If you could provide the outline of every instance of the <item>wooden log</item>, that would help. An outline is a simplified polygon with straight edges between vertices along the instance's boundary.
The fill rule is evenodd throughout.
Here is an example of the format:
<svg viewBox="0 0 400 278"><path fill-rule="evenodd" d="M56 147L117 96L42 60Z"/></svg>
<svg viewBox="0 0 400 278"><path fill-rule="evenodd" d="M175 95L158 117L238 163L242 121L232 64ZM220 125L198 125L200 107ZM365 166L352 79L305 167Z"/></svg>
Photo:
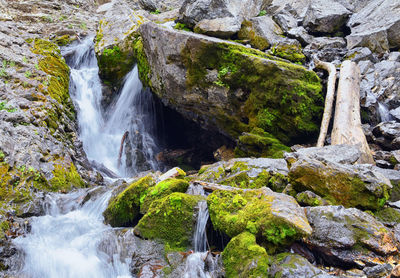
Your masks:
<svg viewBox="0 0 400 278"><path fill-rule="evenodd" d="M228 186L222 185L214 183L207 182L201 181L192 181L193 184L196 185L202 186L204 190L210 192L210 191L221 190L229 191L238 190L242 190L244 189Z"/></svg>
<svg viewBox="0 0 400 278"><path fill-rule="evenodd" d="M335 112L334 123L331 138L331 144L334 145L344 144L351 145L358 145L361 152L361 156L358 163L367 163L374 164L374 162L371 151L369 147L361 125L360 108L360 79L361 81L360 69L356 63L349 61L344 61L341 66L339 83L338 87Z"/></svg>
<svg viewBox="0 0 400 278"><path fill-rule="evenodd" d="M323 147L327 133L332 113L333 104L334 100L335 88L337 73L335 65L331 63L321 61L317 59L314 59L315 66L322 69L327 70L329 74L327 87L327 91L325 99L325 103L324 112L321 124L319 137L318 138L317 147Z"/></svg>

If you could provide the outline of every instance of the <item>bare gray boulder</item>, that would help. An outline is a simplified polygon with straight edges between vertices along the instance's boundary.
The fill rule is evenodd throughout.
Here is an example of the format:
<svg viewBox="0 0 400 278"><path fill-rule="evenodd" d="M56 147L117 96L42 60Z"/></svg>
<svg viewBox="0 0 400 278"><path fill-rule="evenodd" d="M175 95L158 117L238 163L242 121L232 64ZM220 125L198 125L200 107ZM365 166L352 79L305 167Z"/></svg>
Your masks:
<svg viewBox="0 0 400 278"><path fill-rule="evenodd" d="M218 0L186 0L181 7L179 21L191 28L195 28L195 31L198 31L202 33L206 33L210 32L215 36L225 37L229 34L233 34L239 31L242 20L258 16L264 1L262 0L230 0L226 1Z"/></svg>
<svg viewBox="0 0 400 278"><path fill-rule="evenodd" d="M375 0L377 1L372 1L360 11L352 16L347 24L351 29L351 34L346 37L349 49L359 46L364 46L370 48L372 51L380 53L386 52L391 48L395 48L400 46L400 2L389 0Z"/></svg>
<svg viewBox="0 0 400 278"><path fill-rule="evenodd" d="M139 0L139 4L145 9L154 12L163 12L175 9L179 9L182 5L184 2L184 0L165 0L161 1L151 0Z"/></svg>
<svg viewBox="0 0 400 278"><path fill-rule="evenodd" d="M311 32L332 33L339 32L346 23L351 13L351 12L338 2L331 0L315 0L310 3L303 22L304 26L308 27Z"/></svg>
<svg viewBox="0 0 400 278"><path fill-rule="evenodd" d="M370 215L355 208L346 209L341 206L323 206L319 207L307 207L306 210L307 217L313 229L312 235L303 240L311 250L319 255L326 263L343 267L363 267L366 265L376 265L379 261L389 263L392 255L398 252L397 244L393 232L388 229L380 222Z"/></svg>

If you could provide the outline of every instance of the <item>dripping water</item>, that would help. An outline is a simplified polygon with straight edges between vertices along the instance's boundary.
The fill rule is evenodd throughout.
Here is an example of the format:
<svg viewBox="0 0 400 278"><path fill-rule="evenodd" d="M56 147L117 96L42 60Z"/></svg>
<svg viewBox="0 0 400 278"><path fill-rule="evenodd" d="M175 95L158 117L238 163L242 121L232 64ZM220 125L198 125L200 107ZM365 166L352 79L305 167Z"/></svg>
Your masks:
<svg viewBox="0 0 400 278"><path fill-rule="evenodd" d="M141 171L158 168L158 164L154 155L160 150L155 139L156 130L155 105L151 93L144 90L138 76L138 70L136 65L124 78L122 87L117 97L111 105L103 109L101 105L102 95L102 90L96 56L94 52L93 38L88 38L80 44L70 46L63 49L63 53L71 69L70 80L70 93L76 107L79 127L79 135L88 159L94 162L93 166L102 165L116 174L123 177L131 176Z"/></svg>
<svg viewBox="0 0 400 278"><path fill-rule="evenodd" d="M392 120L392 116L390 114L388 107L384 104L380 102L378 102L378 111L380 119L381 122L385 122L390 121Z"/></svg>

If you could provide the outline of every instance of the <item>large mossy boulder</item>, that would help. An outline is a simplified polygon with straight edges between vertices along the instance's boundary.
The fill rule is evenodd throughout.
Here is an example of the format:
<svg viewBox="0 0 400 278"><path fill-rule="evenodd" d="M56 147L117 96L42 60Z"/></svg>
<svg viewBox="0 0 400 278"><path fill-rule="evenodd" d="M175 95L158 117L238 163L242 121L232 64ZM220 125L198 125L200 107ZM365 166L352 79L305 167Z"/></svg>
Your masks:
<svg viewBox="0 0 400 278"><path fill-rule="evenodd" d="M138 65L141 79L168 106L176 110L188 119L198 122L205 129L216 130L236 141L243 132L259 136L250 143L256 145L258 139L260 152L265 153L272 147L278 147L279 140L284 145L300 138L314 134L318 131L322 109L321 83L317 75L303 67L239 44L185 31L172 29L152 23L144 23L139 28L142 39L143 51ZM273 153L288 150L284 146L275 149ZM253 132L254 127L266 133ZM269 142L258 137L268 137ZM242 140L245 144L251 140ZM275 137L278 141L273 141Z"/></svg>
<svg viewBox="0 0 400 278"><path fill-rule="evenodd" d="M155 200L160 199L164 197L169 195L174 192L178 192L185 193L189 186L189 182L185 180L181 179L167 179L158 183L154 186L148 189L142 196L140 200L140 211L143 215L147 212L151 204Z"/></svg>
<svg viewBox="0 0 400 278"><path fill-rule="evenodd" d="M95 39L95 50L99 66L99 75L105 83L114 86L119 85L125 75L131 70L135 63L136 58L135 51L135 45L133 42L138 38L138 29L140 25L147 20L140 12L133 11L129 5L124 1L112 1L111 3L102 6L101 11L103 15L99 22Z"/></svg>
<svg viewBox="0 0 400 278"><path fill-rule="evenodd" d="M257 159L249 158L238 158L220 162L213 164L203 166L200 170L197 177L198 180L241 188L255 188L268 187L276 191L282 191L288 182L287 173L288 175L288 169L284 159L256 158Z"/></svg>
<svg viewBox="0 0 400 278"><path fill-rule="evenodd" d="M391 256L398 253L398 247L393 232L391 231L369 214L354 208L347 209L341 206L323 206L319 207L310 207L306 208L307 217L313 228L313 235L303 240L312 251L329 264L344 267L363 267L366 265L374 265L386 262L389 263L395 259Z"/></svg>
<svg viewBox="0 0 400 278"><path fill-rule="evenodd" d="M225 270L225 277L229 278L268 277L268 271L270 262L270 258L265 249L256 243L256 236L253 234L248 232L244 232L230 240L222 253L222 257Z"/></svg>
<svg viewBox="0 0 400 278"><path fill-rule="evenodd" d="M302 208L297 203L293 197L283 194L274 192L267 188L250 190L217 190L208 196L207 201L211 220L215 229L223 232L229 236L233 237L241 233L246 231L256 235L257 239L266 244L273 250L276 246L280 246L290 244L291 242L304 236L310 235L312 230Z"/></svg>
<svg viewBox="0 0 400 278"><path fill-rule="evenodd" d="M135 233L140 236L147 239L159 239L172 248L184 249L190 245L190 240L192 236L196 222L196 206L200 200L204 199L204 197L185 194L176 192L157 200L152 203L148 211L135 228Z"/></svg>
<svg viewBox="0 0 400 278"><path fill-rule="evenodd" d="M390 196L390 191L392 187L389 180L378 171L375 166L358 164L352 164L358 161L360 154L357 147L341 145L337 146L330 146L322 148L309 148L293 153L287 155L287 160L290 165L289 179L295 190L299 192L309 190L317 194L333 204L342 205L346 207L357 207L375 210L383 206Z"/></svg>
<svg viewBox="0 0 400 278"><path fill-rule="evenodd" d="M134 219L139 215L140 211L140 201L146 191L155 184L155 179L149 175L142 178L128 186L125 190L110 200L107 209L103 213L105 223L109 224L114 227L127 226L133 223Z"/></svg>

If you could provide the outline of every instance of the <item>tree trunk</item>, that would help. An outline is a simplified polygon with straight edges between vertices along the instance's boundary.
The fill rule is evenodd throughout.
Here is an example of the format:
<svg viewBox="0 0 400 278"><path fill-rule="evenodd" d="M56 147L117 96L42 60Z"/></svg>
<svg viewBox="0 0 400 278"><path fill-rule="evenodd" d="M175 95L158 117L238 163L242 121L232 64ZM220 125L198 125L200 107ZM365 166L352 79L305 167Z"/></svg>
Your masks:
<svg viewBox="0 0 400 278"><path fill-rule="evenodd" d="M337 76L336 69L335 65L331 63L323 62L315 58L314 63L317 68L321 68L328 71L329 75L327 87L327 91L325 100L325 104L323 118L321 123L320 132L317 144L317 147L323 147L327 133L331 117L334 98L335 90L335 85Z"/></svg>
<svg viewBox="0 0 400 278"><path fill-rule="evenodd" d="M340 76L337 94L334 123L331 137L332 145L346 144L349 145L358 145L361 152L362 153L358 163L369 163L374 164L374 162L371 151L369 147L361 125L360 108L360 69L356 63L349 61L343 61L340 71Z"/></svg>

